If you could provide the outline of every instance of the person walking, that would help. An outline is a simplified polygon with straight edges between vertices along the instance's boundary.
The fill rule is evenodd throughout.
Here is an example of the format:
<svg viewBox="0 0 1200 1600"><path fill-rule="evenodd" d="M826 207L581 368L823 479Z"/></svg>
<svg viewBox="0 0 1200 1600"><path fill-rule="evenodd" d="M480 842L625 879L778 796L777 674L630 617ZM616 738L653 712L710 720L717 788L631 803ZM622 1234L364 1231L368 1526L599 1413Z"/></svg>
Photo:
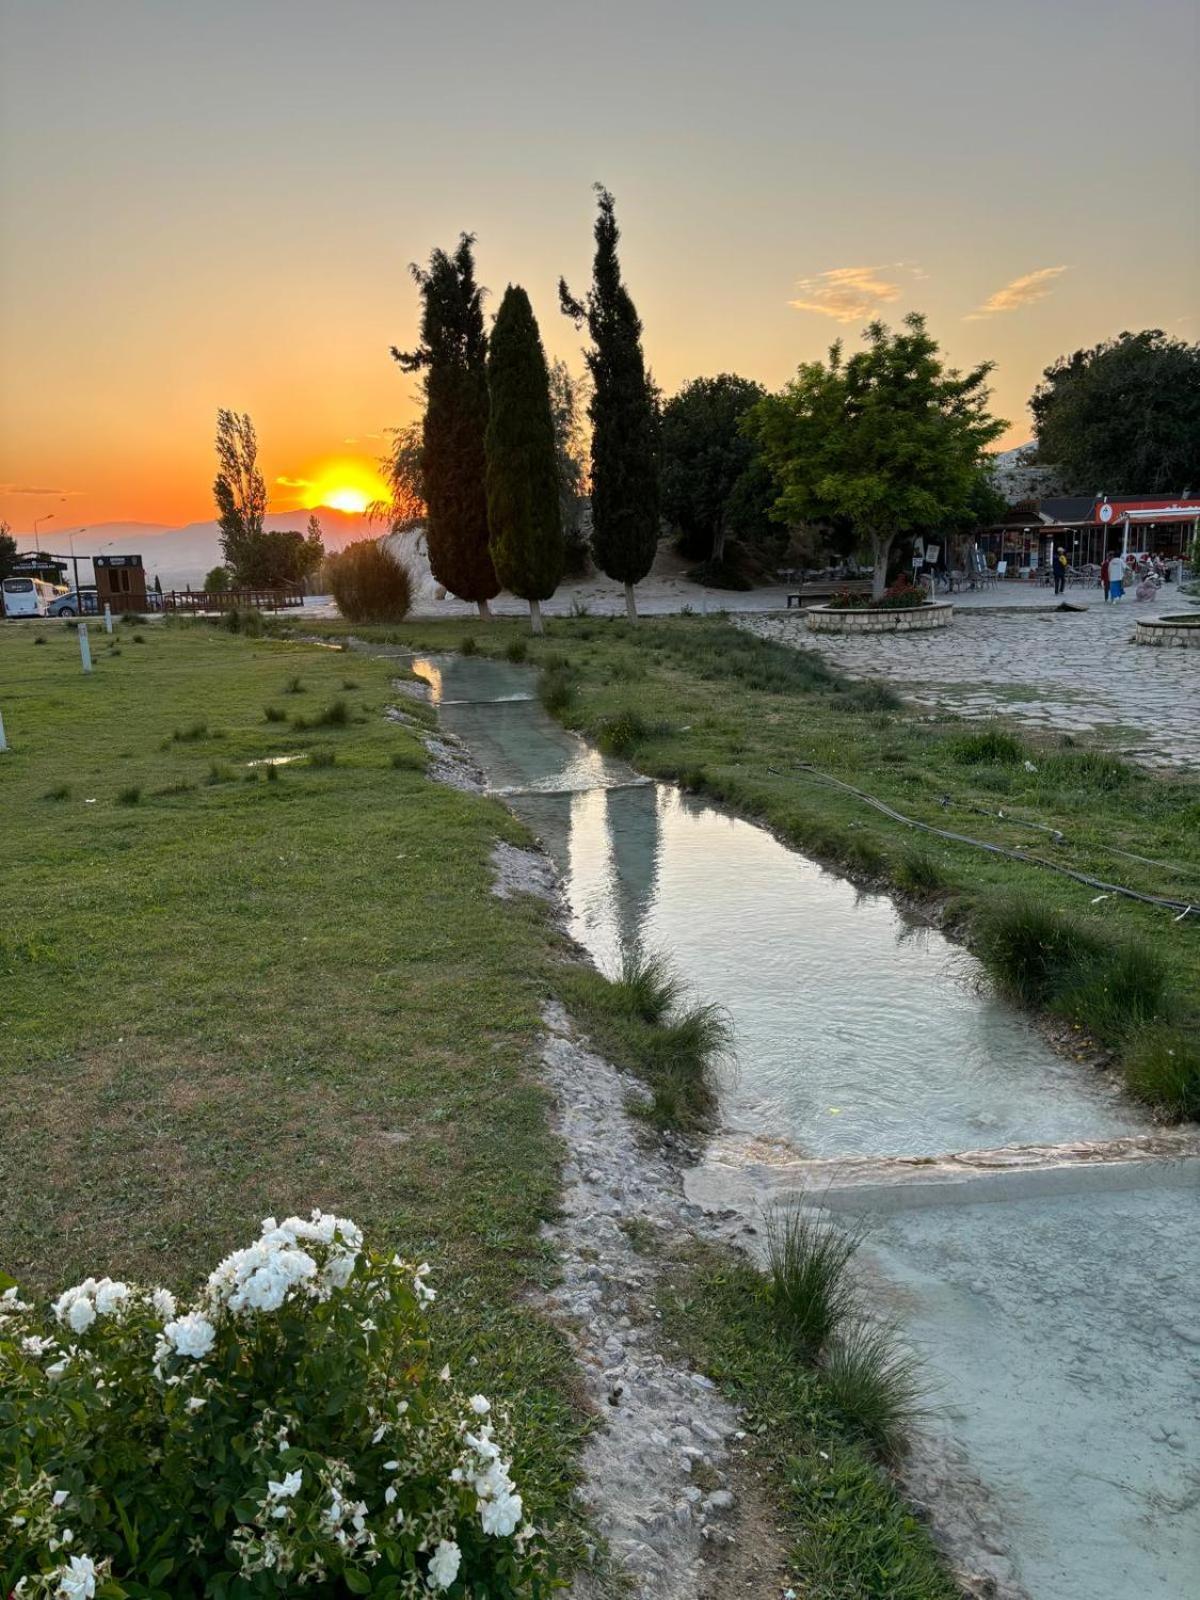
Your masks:
<svg viewBox="0 0 1200 1600"><path fill-rule="evenodd" d="M1065 552L1061 547L1057 547L1054 556L1054 594L1058 595L1063 593L1065 589L1068 564Z"/></svg>
<svg viewBox="0 0 1200 1600"><path fill-rule="evenodd" d="M1100 568L1100 578L1103 590L1103 597L1106 604L1110 601L1110 556L1106 554Z"/></svg>
<svg viewBox="0 0 1200 1600"><path fill-rule="evenodd" d="M1126 563L1121 553L1116 553L1109 558L1109 597L1115 603L1124 597L1124 582Z"/></svg>

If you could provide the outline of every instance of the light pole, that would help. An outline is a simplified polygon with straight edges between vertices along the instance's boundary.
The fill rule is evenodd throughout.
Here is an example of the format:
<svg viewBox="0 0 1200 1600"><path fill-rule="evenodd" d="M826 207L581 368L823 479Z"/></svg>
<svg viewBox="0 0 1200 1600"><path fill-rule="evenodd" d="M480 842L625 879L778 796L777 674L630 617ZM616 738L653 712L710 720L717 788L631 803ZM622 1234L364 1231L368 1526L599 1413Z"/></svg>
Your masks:
<svg viewBox="0 0 1200 1600"><path fill-rule="evenodd" d="M82 609L83 605L78 576L78 557L74 554L73 543L75 532L70 532L68 536L70 545L70 552L74 577L74 585L76 601L82 616ZM75 531L81 536L87 531L86 527Z"/></svg>
<svg viewBox="0 0 1200 1600"><path fill-rule="evenodd" d="M35 519L33 524L35 551L38 543L38 532L39 524L45 521L54 519L55 513L47 513L40 517Z"/></svg>

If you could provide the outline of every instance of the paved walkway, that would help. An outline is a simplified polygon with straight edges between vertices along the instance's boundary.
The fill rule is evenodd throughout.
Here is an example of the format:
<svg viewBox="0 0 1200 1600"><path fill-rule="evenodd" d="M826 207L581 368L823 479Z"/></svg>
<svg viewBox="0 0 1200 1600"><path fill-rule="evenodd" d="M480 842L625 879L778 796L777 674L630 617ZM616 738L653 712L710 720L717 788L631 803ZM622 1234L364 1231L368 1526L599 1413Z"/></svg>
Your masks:
<svg viewBox="0 0 1200 1600"><path fill-rule="evenodd" d="M740 617L739 625L767 638L798 647L813 648L852 676L884 678L921 706L982 719L1000 714L1037 730L1088 735L1150 765L1177 765L1200 771L1200 651L1144 647L1132 643L1134 618L1189 610L1172 585L1155 601L1105 606L1100 597L1069 590L1067 600L1088 609L1075 613L1041 609L1055 602L1045 591L1013 584L1014 594L995 591L955 598L955 618L950 630L866 638L809 634L797 613Z"/></svg>

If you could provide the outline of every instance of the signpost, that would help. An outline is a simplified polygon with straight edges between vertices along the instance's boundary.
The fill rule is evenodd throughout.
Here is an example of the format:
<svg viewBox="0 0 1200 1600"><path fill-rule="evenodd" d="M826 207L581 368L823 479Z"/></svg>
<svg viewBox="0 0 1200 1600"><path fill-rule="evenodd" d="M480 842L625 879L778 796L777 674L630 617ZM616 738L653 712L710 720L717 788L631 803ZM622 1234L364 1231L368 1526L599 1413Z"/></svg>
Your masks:
<svg viewBox="0 0 1200 1600"><path fill-rule="evenodd" d="M92 671L92 664L88 632L86 623L80 622L77 630L79 639L82 667L84 673L89 675Z"/></svg>

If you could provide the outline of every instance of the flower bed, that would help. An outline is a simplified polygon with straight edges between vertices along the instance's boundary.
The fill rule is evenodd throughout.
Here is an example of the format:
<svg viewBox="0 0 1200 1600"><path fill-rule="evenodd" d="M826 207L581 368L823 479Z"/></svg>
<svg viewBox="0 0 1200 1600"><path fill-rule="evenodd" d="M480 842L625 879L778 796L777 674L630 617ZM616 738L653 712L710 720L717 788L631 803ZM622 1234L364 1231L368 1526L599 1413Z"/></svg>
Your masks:
<svg viewBox="0 0 1200 1600"><path fill-rule="evenodd" d="M930 604L929 598L925 591L915 586L905 577L901 577L878 598L842 591L834 595L827 603L828 610L870 610L875 611L909 609Z"/></svg>
<svg viewBox="0 0 1200 1600"><path fill-rule="evenodd" d="M179 1309L169 1291L88 1278L40 1313L9 1286L0 1298L0 1594L68 1600L166 1600L191 1596L228 1600L271 1594L414 1596L483 1594L498 1600L547 1594L553 1581L545 1542L529 1523L512 1476L509 1422L483 1395L462 1393L446 1365L435 1371L425 1320L435 1296L427 1266L368 1252L354 1223L315 1211L311 1219L265 1220L259 1240L222 1261L188 1309Z"/></svg>

